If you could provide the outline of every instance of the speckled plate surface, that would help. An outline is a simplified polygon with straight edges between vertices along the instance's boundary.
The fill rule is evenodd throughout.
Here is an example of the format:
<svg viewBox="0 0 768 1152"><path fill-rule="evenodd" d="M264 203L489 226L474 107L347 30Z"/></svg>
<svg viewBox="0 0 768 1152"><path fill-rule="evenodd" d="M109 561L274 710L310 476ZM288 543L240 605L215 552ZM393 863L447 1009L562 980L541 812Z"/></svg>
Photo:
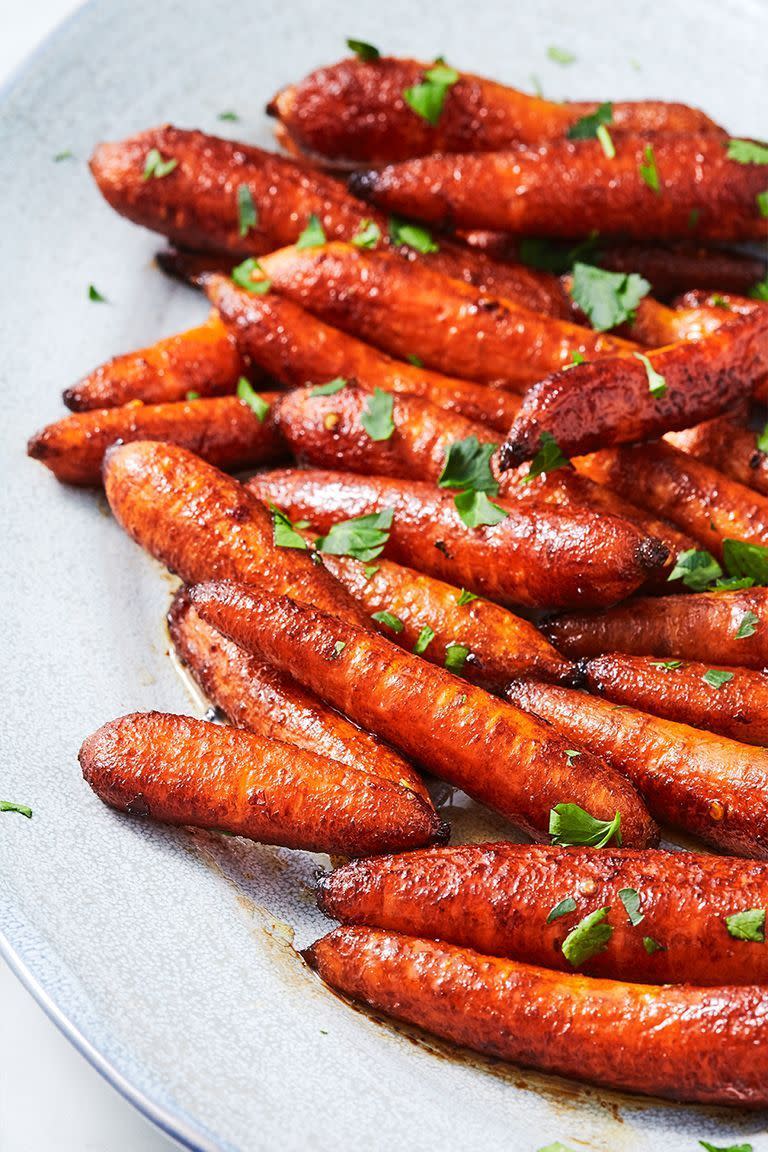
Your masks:
<svg viewBox="0 0 768 1152"><path fill-rule="evenodd" d="M34 818L0 816L0 923L9 960L76 1044L147 1114L189 1147L209 1150L508 1149L531 1152L556 1140L586 1149L683 1152L703 1137L719 1145L747 1139L761 1152L768 1150L765 1118L632 1100L455 1054L358 1013L322 987L293 950L328 926L313 908L310 886L317 858L247 845L237 840L148 826L103 808L81 781L75 754L84 735L115 714L151 707L200 713L169 661L163 620L171 588L167 577L120 532L97 495L66 490L23 455L26 437L62 412L59 395L65 386L111 354L147 343L200 318L205 305L152 268L156 240L113 215L91 185L85 162L93 143L169 120L270 145L264 102L279 85L341 55L346 35L366 38L395 53L446 57L457 65L531 88L533 73L549 96L665 97L700 104L739 134L766 134L764 49L768 39L768 7L757 0L637 2L441 3L267 0L102 0L83 9L48 41L4 93L0 107L0 164L3 205L0 258L5 292L0 317L3 478L2 586L4 695L0 795L33 806ZM465 834L499 835L493 821L457 810ZM547 60L549 44L566 49L578 58L569 68ZM233 107L241 124L220 124L216 113ZM88 301L92 282L110 303ZM65 149L75 158L52 162Z"/></svg>

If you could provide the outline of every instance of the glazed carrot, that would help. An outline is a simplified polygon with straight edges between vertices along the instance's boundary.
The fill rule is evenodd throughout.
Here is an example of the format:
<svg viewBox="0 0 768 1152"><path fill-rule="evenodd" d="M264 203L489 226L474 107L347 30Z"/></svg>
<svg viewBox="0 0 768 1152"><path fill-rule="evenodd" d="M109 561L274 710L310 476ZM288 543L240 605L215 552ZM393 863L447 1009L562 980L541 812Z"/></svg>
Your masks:
<svg viewBox="0 0 768 1152"><path fill-rule="evenodd" d="M416 847L445 837L448 831L432 808L413 791L332 759L240 730L182 716L153 712L135 713L107 723L85 741L78 755L85 779L103 801L120 810L174 824L190 825L235 833L263 842L314 851L358 855Z"/></svg>
<svg viewBox="0 0 768 1152"><path fill-rule="evenodd" d="M385 744L348 721L290 678L256 657L247 653L203 621L193 608L186 589L182 586L175 595L168 616L169 633L177 655L207 697L234 725L271 740L278 740L331 759L410 789L431 805L428 793L421 778L405 760Z"/></svg>
<svg viewBox="0 0 768 1152"><path fill-rule="evenodd" d="M560 973L511 960L488 957L469 949L361 927L344 927L316 942L304 955L324 980L343 994L449 1040L497 1058L609 1087L680 1100L758 1107L767 1103L765 1046L760 1043L768 1014L768 992L760 986L705 988L632 984Z"/></svg>
<svg viewBox="0 0 768 1152"><path fill-rule="evenodd" d="M110 448L104 463L104 482L107 498L115 517L133 539L188 583L213 578L236 578L304 599L308 598L329 611L367 625L367 621L355 602L328 572L312 561L309 554L295 548L278 548L274 543L272 519L267 509L244 486L186 450L166 444L142 441Z"/></svg>
<svg viewBox="0 0 768 1152"><path fill-rule="evenodd" d="M684 243L673 243L666 246L615 244L603 246L600 251L600 267L626 273L637 272L651 283L653 294L665 300L692 289L702 289L717 293L726 292L747 293L754 284L765 276L765 262L752 254L713 247L694 246Z"/></svg>
<svg viewBox="0 0 768 1152"><path fill-rule="evenodd" d="M119 406L134 400L150 403L166 403L184 400L190 390L206 397L234 392L239 376L250 375L247 363L214 311L204 324L164 339L149 347L112 358L63 393L64 402L71 410L80 411Z"/></svg>
<svg viewBox="0 0 768 1152"><path fill-rule="evenodd" d="M734 291L719 290L722 286L717 285L714 291L708 290L692 289L687 291L672 302L675 308L718 308L726 312L731 312L742 315L749 314L768 308L768 302L747 296L739 295ZM765 272L765 266L761 265L760 273L764 276ZM755 275L754 280L760 279L760 275ZM749 288L754 287L754 283L750 283Z"/></svg>
<svg viewBox="0 0 768 1152"><path fill-rule="evenodd" d="M691 595L636 599L601 613L576 613L551 620L544 629L556 646L567 655L575 658L613 652L706 661L715 655L719 664L759 669L768 667L768 590L759 587L729 592L696 593ZM747 636L736 636L747 613L757 616L755 632Z"/></svg>
<svg viewBox="0 0 768 1152"><path fill-rule="evenodd" d="M324 534L338 521L392 509L394 515L384 553L385 557L503 603L542 607L607 604L625 597L661 568L667 560L667 551L662 543L623 519L595 513L585 508L563 509L546 504L503 501L498 505L506 515L498 524L469 529L460 518L451 494L425 482L404 481L375 476L364 478L335 472L283 470L258 474L247 483L251 493L287 512L292 520L306 519Z"/></svg>
<svg viewBox="0 0 768 1152"><path fill-rule="evenodd" d="M745 422L725 416L680 432L670 433L665 437L672 445L744 485L768 497L768 454L758 447L758 433L748 427Z"/></svg>
<svg viewBox="0 0 768 1152"><path fill-rule="evenodd" d="M612 820L618 810L621 814L621 834L627 844L645 845L654 839L655 829L630 785L586 751L578 758L568 757L566 745L537 720L453 675L395 647L388 639L284 597L265 596L248 586L222 582L199 585L190 590L191 600L201 617L247 650L255 652L366 729L389 742L407 758L489 806L539 838L548 831L550 808L567 798L600 819Z"/></svg>
<svg viewBox="0 0 768 1152"><path fill-rule="evenodd" d="M209 277L206 282L206 289L238 343L255 363L287 387L302 386L310 382L324 384L338 377L352 379L359 387L372 391L377 387L384 391L419 396L449 412L454 412L503 432L507 431L520 407L519 398L507 392L445 375L393 359L359 340L325 324L290 301L273 293L266 296L253 295L222 277Z"/></svg>
<svg viewBox="0 0 768 1152"><path fill-rule="evenodd" d="M80 485L99 485L105 451L112 445L140 440L160 440L188 449L219 468L231 470L275 462L286 454L274 425L271 408L277 393L260 393L260 399L271 409L260 419L247 403L231 396L154 405L130 404L125 406L74 414L45 428L30 439L27 450L29 456L42 462L63 482Z"/></svg>
<svg viewBox="0 0 768 1152"><path fill-rule="evenodd" d="M768 371L768 310L748 316L735 316L702 340L681 342L646 353L652 371L661 376L664 390L643 361L631 356L582 364L540 381L529 390L502 451L503 462L508 468L533 457L540 448L543 431L554 437L565 455L579 455L604 447L648 438L689 427L728 411L752 393L754 380Z"/></svg>
<svg viewBox="0 0 768 1152"><path fill-rule="evenodd" d="M649 657L612 653L583 662L583 671L589 688L617 704L626 704L665 718L719 734L747 744L768 745L768 677L764 673L736 667L725 670L729 675L716 689L705 677L713 670L707 663L657 660Z"/></svg>
<svg viewBox="0 0 768 1152"><path fill-rule="evenodd" d="M561 736L595 752L628 778L643 797L655 821L698 836L712 846L735 855L768 859L768 750L743 744L577 691L530 681L515 681L507 689L509 700L553 725Z"/></svg>
<svg viewBox="0 0 768 1152"><path fill-rule="evenodd" d="M371 342L394 356L417 355L427 367L484 382L498 382L517 388L573 361L575 353L592 360L632 350L634 345L615 336L535 313L511 300L488 298L479 289L438 273L420 261L405 263L392 253L363 250L347 244L330 243L317 248L284 248L260 261L275 290L334 326Z"/></svg>
<svg viewBox="0 0 768 1152"><path fill-rule="evenodd" d="M726 477L716 469L699 461L667 443L656 442L607 450L577 460L577 468L595 481L633 499L659 516L670 519L712 553L721 558L724 539L731 538L768 546L768 498Z"/></svg>
<svg viewBox="0 0 768 1152"><path fill-rule="evenodd" d="M469 73L461 73L456 83L447 88L441 114L434 124L415 113L404 98L405 91L421 83L432 65L413 60L385 57L372 60L346 59L314 71L298 83L280 90L267 107L296 147L314 158L352 164L364 162L380 164L440 151L488 151L519 141L535 143L564 136L579 119L596 111L597 102L553 102ZM716 124L701 112L686 105L649 101L613 103L613 124L619 130L645 132L719 132Z"/></svg>
<svg viewBox="0 0 768 1152"><path fill-rule="evenodd" d="M520 236L533 235L569 238L597 231L603 236L617 235L639 240L675 240L687 234L692 211L697 213L696 238L704 240L759 240L768 237L768 221L761 214L758 197L765 189L765 174L761 164L741 164L727 157L726 142L715 135L659 136L650 143L646 136L628 134L615 137L615 156L607 157L599 139L557 140L495 152L433 155L351 175L349 185L354 194L374 202L382 210L408 216L441 227L500 230ZM651 157L659 190L647 176Z"/></svg>
<svg viewBox="0 0 768 1152"><path fill-rule="evenodd" d="M507 957L563 971L574 971L562 948L565 938L582 919L601 908L609 908L605 921L613 930L606 948L576 966L590 975L655 984L682 983L705 985L768 983L768 950L731 936L725 919L738 911L768 907L768 866L760 862L687 853L512 844L503 842L433 849L351 862L318 880L318 905L333 919L462 945L489 955ZM622 901L635 895L638 903L632 922ZM649 952L644 939L657 945Z"/></svg>
<svg viewBox="0 0 768 1152"><path fill-rule="evenodd" d="M682 309L672 309L647 295L638 304L633 318L626 328L627 333L635 341L646 346L655 348L685 340L697 340L717 330L729 316L722 308L705 307Z"/></svg>

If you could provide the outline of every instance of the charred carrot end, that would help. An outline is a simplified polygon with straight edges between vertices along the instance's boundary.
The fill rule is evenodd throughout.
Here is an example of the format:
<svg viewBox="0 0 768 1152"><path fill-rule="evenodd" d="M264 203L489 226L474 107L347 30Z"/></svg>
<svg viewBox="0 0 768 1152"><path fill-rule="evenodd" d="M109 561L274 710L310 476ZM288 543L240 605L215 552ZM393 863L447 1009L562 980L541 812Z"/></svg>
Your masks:
<svg viewBox="0 0 768 1152"><path fill-rule="evenodd" d="M441 820L416 793L322 756L248 733L190 718L156 713L130 715L106 724L84 742L79 755L84 777L101 799L120 810L174 824L187 824L234 833L267 843L310 850L356 855L415 847L447 836Z"/></svg>

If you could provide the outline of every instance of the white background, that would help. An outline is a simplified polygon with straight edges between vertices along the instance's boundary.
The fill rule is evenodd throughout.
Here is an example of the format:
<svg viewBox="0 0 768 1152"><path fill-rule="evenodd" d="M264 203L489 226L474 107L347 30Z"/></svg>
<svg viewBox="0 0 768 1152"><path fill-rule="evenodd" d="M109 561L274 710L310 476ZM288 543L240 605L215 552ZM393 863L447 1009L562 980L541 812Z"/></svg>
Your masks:
<svg viewBox="0 0 768 1152"><path fill-rule="evenodd" d="M178 1146L162 1135L112 1089L58 1031L0 958L0 1152L169 1152ZM24 0L5 9L0 40L0 85L4 83L48 32L79 6L76 0Z"/></svg>

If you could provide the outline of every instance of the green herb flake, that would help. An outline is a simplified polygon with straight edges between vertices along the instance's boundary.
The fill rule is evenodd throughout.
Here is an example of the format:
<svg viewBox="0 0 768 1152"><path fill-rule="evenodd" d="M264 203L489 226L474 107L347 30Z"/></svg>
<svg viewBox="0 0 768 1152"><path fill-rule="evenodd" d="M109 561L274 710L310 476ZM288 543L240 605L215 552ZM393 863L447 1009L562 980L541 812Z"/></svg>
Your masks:
<svg viewBox="0 0 768 1152"><path fill-rule="evenodd" d="M472 435L460 441L454 441L449 444L443 469L438 479L438 486L445 488L457 488L478 490L497 494L499 486L490 468L490 461L496 450L497 444L489 442L481 442L476 436Z"/></svg>
<svg viewBox="0 0 768 1152"><path fill-rule="evenodd" d="M567 766L572 766L576 758L577 758L583 754L580 750L568 749L565 754L566 756Z"/></svg>
<svg viewBox="0 0 768 1152"><path fill-rule="evenodd" d="M362 249L374 249L381 239L381 231L378 225L370 219L366 219L361 222L359 229L351 239L351 243L355 246Z"/></svg>
<svg viewBox="0 0 768 1152"><path fill-rule="evenodd" d="M650 394L655 398L659 398L665 395L667 391L666 378L655 370L648 356L639 352L634 352L633 356L637 359L644 365L646 372Z"/></svg>
<svg viewBox="0 0 768 1152"><path fill-rule="evenodd" d="M701 214L699 209L695 208L690 210L687 222L687 226L689 230L694 230L699 224Z"/></svg>
<svg viewBox="0 0 768 1152"><path fill-rule="evenodd" d="M253 294L264 295L268 293L271 287L271 280L265 277L264 271L256 257L250 257L232 269L231 277L235 284ZM261 279L254 279L254 273L258 273Z"/></svg>
<svg viewBox="0 0 768 1152"><path fill-rule="evenodd" d="M186 401L191 401L195 400L200 399L200 393L196 391L191 390L186 392L185 397Z"/></svg>
<svg viewBox="0 0 768 1152"><path fill-rule="evenodd" d="M621 846L622 841L620 832L621 816L618 811L610 822L595 818L576 803L560 803L550 810L549 829L553 844L561 846L589 846L599 848L606 847L614 839L617 846Z"/></svg>
<svg viewBox="0 0 768 1152"><path fill-rule="evenodd" d="M380 51L374 46L364 41L356 39L346 39L346 46L361 60L366 62L380 59Z"/></svg>
<svg viewBox="0 0 768 1152"><path fill-rule="evenodd" d="M33 815L33 810L28 806L7 801L0 801L0 812L14 812L20 814L29 819L31 819Z"/></svg>
<svg viewBox="0 0 768 1152"><path fill-rule="evenodd" d="M394 632L400 634L404 628L404 624L402 620L394 614L387 611L381 611L372 614L372 619L377 622L382 624Z"/></svg>
<svg viewBox="0 0 768 1152"><path fill-rule="evenodd" d="M463 588L462 588L456 600L458 606L463 606L479 598L477 595Z"/></svg>
<svg viewBox="0 0 768 1152"><path fill-rule="evenodd" d="M536 98L542 99L544 94L542 86L539 77L535 74L530 74L530 82Z"/></svg>
<svg viewBox="0 0 768 1152"><path fill-rule="evenodd" d="M597 137L606 158L611 159L615 158L616 152L615 146L609 132L605 125L601 124L597 129Z"/></svg>
<svg viewBox="0 0 768 1152"><path fill-rule="evenodd" d="M729 139L727 150L727 158L742 164L768 164L768 146L754 141L743 139Z"/></svg>
<svg viewBox="0 0 768 1152"><path fill-rule="evenodd" d="M576 61L577 57L573 54L554 45L550 45L547 49L547 56L550 60L563 66L567 66L572 64Z"/></svg>
<svg viewBox="0 0 768 1152"><path fill-rule="evenodd" d="M319 218L316 214L311 214L307 225L300 234L296 242L295 248L299 250L309 249L323 246L327 241L325 233Z"/></svg>
<svg viewBox="0 0 768 1152"><path fill-rule="evenodd" d="M269 410L270 406L254 389L246 377L242 376L238 380L236 392L238 399L247 404L260 422L263 422Z"/></svg>
<svg viewBox="0 0 768 1152"><path fill-rule="evenodd" d="M309 394L311 398L326 396L335 395L347 386L347 380L342 377L338 377L324 384L312 387Z"/></svg>
<svg viewBox="0 0 768 1152"><path fill-rule="evenodd" d="M639 892L633 888L624 888L618 891L618 895L624 907L631 925L636 926L644 919L644 915L640 910L641 905Z"/></svg>
<svg viewBox="0 0 768 1152"><path fill-rule="evenodd" d="M74 153L70 150L64 150L54 155L53 160L55 163L59 163L68 159L74 158Z"/></svg>
<svg viewBox="0 0 768 1152"><path fill-rule="evenodd" d="M758 450L764 453L768 453L768 423L766 423L761 432L756 436L756 446Z"/></svg>
<svg viewBox="0 0 768 1152"><path fill-rule="evenodd" d="M650 290L650 283L637 273L619 273L607 271L590 264L575 262L569 295L587 316L596 331L606 331L633 318L636 307Z"/></svg>
<svg viewBox="0 0 768 1152"><path fill-rule="evenodd" d="M768 189L764 190L756 195L756 201L759 213L762 218L768 217Z"/></svg>
<svg viewBox="0 0 768 1152"><path fill-rule="evenodd" d="M447 670L459 674L463 669L466 661L470 654L470 648L455 642L451 642L446 647L444 665Z"/></svg>
<svg viewBox="0 0 768 1152"><path fill-rule="evenodd" d="M735 633L735 639L747 638L755 634L756 630L756 626L759 621L759 617L753 611L746 611L742 617L738 627Z"/></svg>
<svg viewBox="0 0 768 1152"><path fill-rule="evenodd" d="M178 165L178 159L164 159L158 149L154 148L147 153L144 170L142 176L142 181L147 181L152 178L159 179L169 175Z"/></svg>
<svg viewBox="0 0 768 1152"><path fill-rule="evenodd" d="M547 924L551 923L575 910L577 906L574 898L569 896L565 898L555 905L550 911L546 920Z"/></svg>
<svg viewBox="0 0 768 1152"><path fill-rule="evenodd" d="M413 354L408 354L406 357L407 362L413 366L419 368L423 368L424 364L422 359L417 356Z"/></svg>
<svg viewBox="0 0 768 1152"><path fill-rule="evenodd" d="M377 387L367 400L366 405L361 415L361 424L372 441L379 442L390 439L394 432L395 428L393 417L394 396Z"/></svg>
<svg viewBox="0 0 768 1152"><path fill-rule="evenodd" d="M750 289L749 296L754 299L768 301L768 276L763 280L758 282ZM768 425L765 426L768 430Z"/></svg>
<svg viewBox="0 0 768 1152"><path fill-rule="evenodd" d="M684 661L678 660L668 660L666 661L651 661L651 666L657 668L667 671L674 671L682 667Z"/></svg>
<svg viewBox="0 0 768 1152"><path fill-rule="evenodd" d="M429 625L425 625L421 630L413 648L414 654L421 655L425 652L430 643L434 640L436 633Z"/></svg>
<svg viewBox="0 0 768 1152"><path fill-rule="evenodd" d="M728 591L739 590L752 587L756 584L752 578L746 577L725 577L716 580L709 590L716 591Z"/></svg>
<svg viewBox="0 0 768 1152"><path fill-rule="evenodd" d="M733 679L735 673L716 669L708 669L702 676L703 681L713 688L718 689Z"/></svg>
<svg viewBox="0 0 768 1152"><path fill-rule="evenodd" d="M572 967L577 968L593 957L606 949L614 931L613 926L604 922L610 908L604 907L589 914L576 925L566 937L562 945L562 952Z"/></svg>
<svg viewBox="0 0 768 1152"><path fill-rule="evenodd" d="M659 175L656 164L654 151L652 145L646 145L644 152L644 163L639 166L638 171L643 181L647 187L657 194L661 194L661 187Z"/></svg>
<svg viewBox="0 0 768 1152"><path fill-rule="evenodd" d="M568 129L567 138L572 140L596 138L599 127L609 125L613 118L613 105L609 102L599 104L595 112L584 116L578 120Z"/></svg>
<svg viewBox="0 0 768 1152"><path fill-rule="evenodd" d="M508 517L509 513L503 508L489 499L485 491L479 491L468 489L457 494L454 498L455 507L463 523L469 528L473 528L496 525Z"/></svg>
<svg viewBox="0 0 768 1152"><path fill-rule="evenodd" d="M540 448L532 460L528 473L520 482L524 484L531 482L540 475L549 473L562 467L570 465L570 461L561 451L555 439L549 432L543 431L539 439Z"/></svg>
<svg viewBox="0 0 768 1152"><path fill-rule="evenodd" d="M273 541L276 546L301 550L308 550L308 544L296 529L296 525L292 524L289 518L275 506L271 504L269 506L273 520Z"/></svg>
<svg viewBox="0 0 768 1152"><path fill-rule="evenodd" d="M729 934L735 939L750 942L765 943L765 924L766 914L765 909L756 908L735 913L725 918L725 923Z"/></svg>
<svg viewBox="0 0 768 1152"><path fill-rule="evenodd" d="M239 230L239 235L244 238L251 229L256 227L258 222L258 213L249 188L247 184L239 184L237 191L237 199Z"/></svg>
<svg viewBox="0 0 768 1152"><path fill-rule="evenodd" d="M393 509L385 509L379 512L369 514L336 523L325 536L318 539L317 544L319 551L327 554L351 556L367 564L378 558L383 551L388 539L393 517Z"/></svg>
<svg viewBox="0 0 768 1152"><path fill-rule="evenodd" d="M379 565L371 565L364 567L364 574L366 581L370 581L370 580L378 571L380 567Z"/></svg>
<svg viewBox="0 0 768 1152"><path fill-rule="evenodd" d="M658 951L666 951L665 947L659 943L653 938L649 936L643 936L643 946L646 952L651 955Z"/></svg>
<svg viewBox="0 0 768 1152"><path fill-rule="evenodd" d="M99 302L108 302L107 298L102 294L98 290L93 284L90 284L88 288L88 297L90 301Z"/></svg>
<svg viewBox="0 0 768 1152"><path fill-rule="evenodd" d="M723 541L723 555L724 563L729 575L752 578L756 583L763 585L768 584L768 548L738 540L727 538Z"/></svg>
<svg viewBox="0 0 768 1152"><path fill-rule="evenodd" d="M334 645L334 656L337 657L342 653L346 646L346 642L340 641L336 641Z"/></svg>
<svg viewBox="0 0 768 1152"><path fill-rule="evenodd" d="M407 246L423 255L439 251L439 247L428 230L419 225L407 222L397 217L390 217L388 227L390 238L394 244Z"/></svg>
<svg viewBox="0 0 768 1152"><path fill-rule="evenodd" d="M708 1152L753 1152L753 1145L744 1143L736 1145L731 1145L726 1147L713 1145L709 1141L699 1140L700 1146Z"/></svg>
<svg viewBox="0 0 768 1152"><path fill-rule="evenodd" d="M434 66L425 71L423 80L419 83L403 90L403 98L413 111L432 125L437 124L442 113L448 90L459 81L459 73L442 62L436 62Z"/></svg>
<svg viewBox="0 0 768 1152"><path fill-rule="evenodd" d="M217 120L222 121L237 122L240 118L236 112L232 110L225 110L217 114Z"/></svg>
<svg viewBox="0 0 768 1152"><path fill-rule="evenodd" d="M676 559L675 565L668 577L668 582L680 579L688 587L695 591L703 591L715 580L722 576L723 572L717 561L707 550L688 549L679 553Z"/></svg>

